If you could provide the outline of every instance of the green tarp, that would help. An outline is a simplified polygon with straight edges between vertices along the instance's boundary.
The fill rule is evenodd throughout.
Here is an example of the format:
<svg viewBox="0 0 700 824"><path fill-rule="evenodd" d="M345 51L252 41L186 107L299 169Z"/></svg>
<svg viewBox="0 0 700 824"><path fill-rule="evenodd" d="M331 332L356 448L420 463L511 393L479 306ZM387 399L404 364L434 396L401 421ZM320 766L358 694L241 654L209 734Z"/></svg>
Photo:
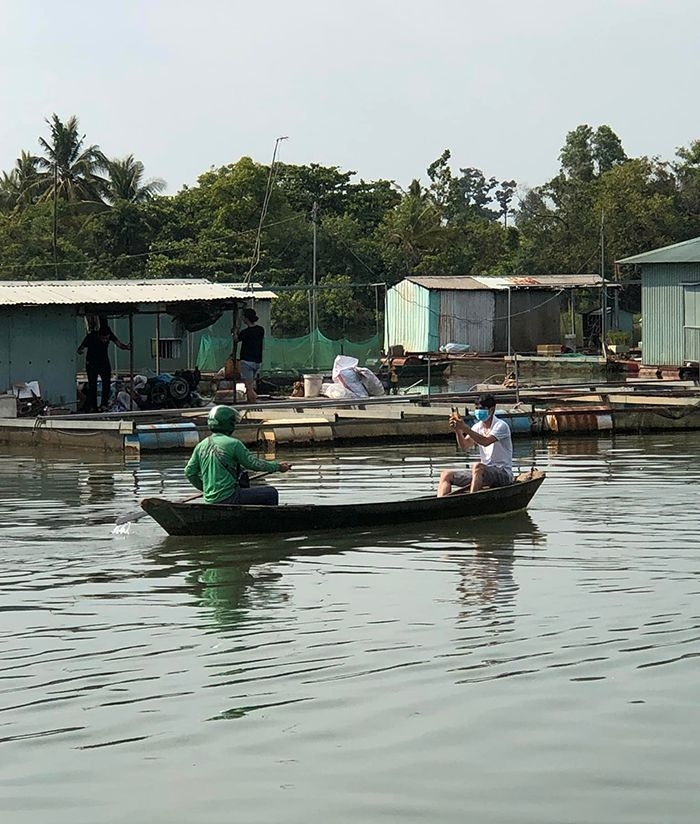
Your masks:
<svg viewBox="0 0 700 824"><path fill-rule="evenodd" d="M318 332L297 338L280 339L269 336L265 336L263 371L309 371L330 370L337 355L342 354L357 358L361 366L380 357L380 344L378 335L361 342L353 342L346 339L332 340ZM202 371L215 372L222 368L231 352L231 338L202 336L196 366Z"/></svg>

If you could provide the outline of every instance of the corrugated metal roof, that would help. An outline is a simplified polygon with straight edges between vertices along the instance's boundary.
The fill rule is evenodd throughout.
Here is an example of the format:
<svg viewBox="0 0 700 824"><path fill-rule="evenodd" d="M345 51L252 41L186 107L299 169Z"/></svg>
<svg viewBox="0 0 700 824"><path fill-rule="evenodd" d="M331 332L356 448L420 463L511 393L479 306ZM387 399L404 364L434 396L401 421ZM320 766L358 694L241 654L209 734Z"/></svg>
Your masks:
<svg viewBox="0 0 700 824"><path fill-rule="evenodd" d="M494 277L488 276L409 276L407 280L431 290L499 290L532 288L541 289L600 288L602 281L601 276L597 274L589 274L567 275L554 274L552 275Z"/></svg>
<svg viewBox="0 0 700 824"><path fill-rule="evenodd" d="M212 283L204 279L177 279L169 280L151 279L147 280L85 280L63 281L0 281L0 305L91 305L126 304L159 304L179 302L210 301L257 298L264 299L277 297L274 293L262 290L259 284L236 284Z"/></svg>
<svg viewBox="0 0 700 824"><path fill-rule="evenodd" d="M700 262L700 237L696 237L685 241L618 260L617 263L625 264L636 263L696 263Z"/></svg>

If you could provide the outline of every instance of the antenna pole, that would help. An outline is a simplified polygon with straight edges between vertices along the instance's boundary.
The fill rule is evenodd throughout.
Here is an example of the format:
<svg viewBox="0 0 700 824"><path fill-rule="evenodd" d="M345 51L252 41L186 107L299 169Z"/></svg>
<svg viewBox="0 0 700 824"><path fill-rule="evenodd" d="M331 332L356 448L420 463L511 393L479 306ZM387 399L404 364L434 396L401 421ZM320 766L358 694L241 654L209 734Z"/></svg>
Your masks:
<svg viewBox="0 0 700 824"><path fill-rule="evenodd" d="M282 141L288 139L287 136L281 136L276 139L271 164L269 170L265 193L264 197L250 266L244 280L246 284L250 281L252 275L260 260L261 252L261 239L262 231L269 204L273 184L279 146Z"/></svg>

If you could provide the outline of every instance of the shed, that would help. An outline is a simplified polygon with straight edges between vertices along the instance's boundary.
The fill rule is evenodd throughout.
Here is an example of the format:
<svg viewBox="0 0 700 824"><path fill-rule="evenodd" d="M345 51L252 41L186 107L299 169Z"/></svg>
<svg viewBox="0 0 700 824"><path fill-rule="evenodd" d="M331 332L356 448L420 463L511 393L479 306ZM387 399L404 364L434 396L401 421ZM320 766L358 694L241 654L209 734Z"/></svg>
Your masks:
<svg viewBox="0 0 700 824"><path fill-rule="evenodd" d="M133 342L132 352L110 352L114 372L151 374L188 365L187 357L198 350L190 343L191 329L203 330L202 323L221 321L230 335L231 317L223 314L256 300L256 307L267 305L275 295L250 284L242 287L199 279L151 280L52 281L0 281L0 394L14 384L37 380L44 399L54 405L73 405L76 397L76 373L83 370L83 359L75 352L86 331L86 318L93 316L107 317L120 340ZM165 340L180 342L168 349ZM269 318L269 307L266 312L260 312L262 319ZM162 357L177 353L179 357Z"/></svg>
<svg viewBox="0 0 700 824"><path fill-rule="evenodd" d="M492 277L460 276L409 276L388 290L385 317L385 349L398 345L411 352L437 351L440 347L452 342L468 345L471 351L482 353L535 350L538 344L561 342L561 298L568 299L575 289L588 288L602 289L602 278L597 274Z"/></svg>
<svg viewBox="0 0 700 824"><path fill-rule="evenodd" d="M619 260L618 264L635 264L641 271L642 322L643 326L642 357L644 365L676 368L688 361L700 361L700 237L685 241Z"/></svg>

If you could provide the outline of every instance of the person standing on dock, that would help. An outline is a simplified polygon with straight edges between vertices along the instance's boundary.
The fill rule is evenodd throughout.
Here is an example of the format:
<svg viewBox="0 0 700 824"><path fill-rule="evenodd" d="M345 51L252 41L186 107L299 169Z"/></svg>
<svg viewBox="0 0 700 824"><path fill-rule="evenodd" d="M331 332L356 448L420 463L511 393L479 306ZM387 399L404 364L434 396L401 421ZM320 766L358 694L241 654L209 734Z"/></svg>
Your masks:
<svg viewBox="0 0 700 824"><path fill-rule="evenodd" d="M470 429L458 413L453 413L450 418L450 427L455 433L458 447L465 452L472 447L478 447L481 460L473 464L471 470L442 470L437 492L438 498L452 492L452 484L461 487L470 487L470 492L478 492L483 486L496 487L505 486L513 482L512 462L513 456L511 433L509 426L495 416L496 401L491 393L481 395L477 400L475 411L476 422Z"/></svg>
<svg viewBox="0 0 700 824"><path fill-rule="evenodd" d="M218 404L209 411L207 423L212 434L196 446L184 472L191 484L203 492L204 502L214 504L237 504L278 505L278 491L274 487L266 486L249 487L246 469L268 473L289 471L292 467L289 463L261 460L254 456L239 439L231 437L236 425L242 418L234 408Z"/></svg>
<svg viewBox="0 0 700 824"><path fill-rule="evenodd" d="M252 403L256 401L258 396L255 390L255 383L262 363L263 355L264 328L257 325L258 317L254 309L249 307L242 311L244 326L246 327L236 333L236 339L241 344L239 365L241 377L245 386L247 403Z"/></svg>
<svg viewBox="0 0 700 824"><path fill-rule="evenodd" d="M122 350L131 350L131 344L124 344L115 336L106 321L101 323L99 329L89 332L78 347L77 352L80 356L87 349L85 365L88 383L84 411L89 412L106 411L109 405L111 384L111 366L109 358L109 344L113 342ZM101 379L101 405L98 410L97 401L97 389L98 379Z"/></svg>

